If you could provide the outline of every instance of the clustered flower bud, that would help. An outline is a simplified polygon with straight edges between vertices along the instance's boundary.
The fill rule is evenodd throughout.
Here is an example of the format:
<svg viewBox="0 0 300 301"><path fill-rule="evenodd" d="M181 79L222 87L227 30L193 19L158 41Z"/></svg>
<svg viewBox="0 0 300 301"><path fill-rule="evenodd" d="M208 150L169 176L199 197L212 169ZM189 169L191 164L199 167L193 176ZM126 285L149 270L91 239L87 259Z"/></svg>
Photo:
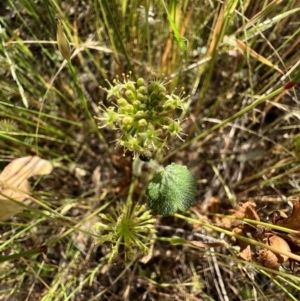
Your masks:
<svg viewBox="0 0 300 301"><path fill-rule="evenodd" d="M102 105L100 108L103 112L102 116L95 118L100 121L98 126L102 127L107 126L113 129L120 129L121 135L117 140L117 144L122 146L125 150L129 150L139 155L145 153L149 154L160 150L166 146L166 139L171 136L176 136L181 139L180 135L182 130L180 120L172 118L172 114L179 109L185 112L185 101L187 97L182 97L183 93L178 96L173 93L167 94L164 82L158 81L151 81L148 83L142 78L138 78L136 82L131 80L128 76L124 76L123 83L115 79L108 89L103 88L108 94L107 99L115 98L114 106L106 107Z"/></svg>

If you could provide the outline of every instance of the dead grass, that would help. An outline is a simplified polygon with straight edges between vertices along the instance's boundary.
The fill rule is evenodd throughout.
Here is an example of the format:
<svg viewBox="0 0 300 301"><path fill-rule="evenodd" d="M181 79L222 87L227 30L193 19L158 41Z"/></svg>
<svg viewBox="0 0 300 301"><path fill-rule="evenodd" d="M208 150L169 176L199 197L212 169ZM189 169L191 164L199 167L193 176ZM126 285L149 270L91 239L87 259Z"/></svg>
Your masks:
<svg viewBox="0 0 300 301"><path fill-rule="evenodd" d="M254 200L262 220L266 221L269 213L276 209L286 209L288 200L299 195L299 86L283 91L279 89L296 74L299 57L299 0L283 1L167 1L167 8L174 21L173 28L160 1L150 1L154 16L147 22L142 16L138 1L86 1L83 5L76 1L9 1L0 4L1 17L0 52L0 171L12 159L27 155L38 155L53 162L55 168L51 175L32 182L34 190L33 196L48 208L34 202L31 211L24 211L0 226L0 248L1 256L17 253L47 245L47 253L4 262L0 266L0 300L244 300L299 300L299 277L294 273L283 271L275 278L268 269L237 259L235 248L195 248L182 244L173 246L169 239L175 235L190 241L212 242L223 238L230 243L222 233L197 227L193 224L177 217L157 218L157 236L151 257L145 263L139 257L131 262L124 263L121 254L112 265L105 262L111 247L107 244L95 247L92 227L98 218L98 214L126 199L131 180L131 153L124 157L122 149L116 149L114 143L117 133L107 129L98 129L93 117L99 114L98 101L106 102L106 94L98 87L131 70L134 77L141 76L148 80L164 77L172 80L168 85L169 91L183 88L190 96L189 116L184 123L185 141L176 140L169 142L170 149L157 159L165 165L172 162L185 165L193 172L198 180L197 208L205 221L213 222L208 212L213 197L221 202L218 213L226 213L240 201ZM72 67L64 64L56 45L55 14L61 18L73 49ZM142 179L136 190L134 202L146 202L143 193L145 184ZM4 120L14 123L14 129L7 130ZM186 48L179 43L176 28ZM191 211L187 216L196 217Z"/></svg>

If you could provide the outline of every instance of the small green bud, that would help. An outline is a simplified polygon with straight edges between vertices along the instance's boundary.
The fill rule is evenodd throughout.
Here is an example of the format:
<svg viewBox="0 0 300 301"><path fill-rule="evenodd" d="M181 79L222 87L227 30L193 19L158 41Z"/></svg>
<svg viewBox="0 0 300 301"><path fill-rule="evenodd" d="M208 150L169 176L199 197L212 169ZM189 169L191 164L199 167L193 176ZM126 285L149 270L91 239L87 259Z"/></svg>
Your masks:
<svg viewBox="0 0 300 301"><path fill-rule="evenodd" d="M162 93L166 94L166 88L161 84L160 86L159 84L158 90L161 94Z"/></svg>
<svg viewBox="0 0 300 301"><path fill-rule="evenodd" d="M138 100L136 100L133 102L133 106L136 108L139 108L141 104L142 103Z"/></svg>
<svg viewBox="0 0 300 301"><path fill-rule="evenodd" d="M127 114L130 114L134 112L134 106L130 104L129 104L124 108Z"/></svg>
<svg viewBox="0 0 300 301"><path fill-rule="evenodd" d="M150 93L158 90L160 85L158 82L151 82L149 86L148 87L149 94Z"/></svg>
<svg viewBox="0 0 300 301"><path fill-rule="evenodd" d="M129 90L133 92L136 92L136 90L135 86L133 82L128 82L124 85L125 89Z"/></svg>
<svg viewBox="0 0 300 301"><path fill-rule="evenodd" d="M136 117L140 118L145 116L145 112L141 110L139 111L138 111L135 113Z"/></svg>
<svg viewBox="0 0 300 301"><path fill-rule="evenodd" d="M158 98L160 101L165 99L166 98L166 94L163 92L159 92L158 97Z"/></svg>
<svg viewBox="0 0 300 301"><path fill-rule="evenodd" d="M125 116L122 120L122 124L125 125L132 125L134 123L134 119L133 118L129 116Z"/></svg>
<svg viewBox="0 0 300 301"><path fill-rule="evenodd" d="M139 93L137 93L137 97L136 97L139 101L144 102L145 100L145 96L143 94Z"/></svg>
<svg viewBox="0 0 300 301"><path fill-rule="evenodd" d="M129 100L131 100L135 99L135 97L134 93L130 90L126 90L125 95Z"/></svg>
<svg viewBox="0 0 300 301"><path fill-rule="evenodd" d="M140 119L138 122L138 126L141 127L146 127L148 123L147 122L145 119Z"/></svg>
<svg viewBox="0 0 300 301"><path fill-rule="evenodd" d="M144 86L140 86L137 91L139 92L137 93L140 93L144 95L146 95L148 93L148 89Z"/></svg>
<svg viewBox="0 0 300 301"><path fill-rule="evenodd" d="M123 98L119 98L117 101L118 106L120 107L124 107L129 104L128 103L126 100L126 99Z"/></svg>
<svg viewBox="0 0 300 301"><path fill-rule="evenodd" d="M142 78L138 78L137 81L137 86L140 87L144 85L145 84L145 80Z"/></svg>

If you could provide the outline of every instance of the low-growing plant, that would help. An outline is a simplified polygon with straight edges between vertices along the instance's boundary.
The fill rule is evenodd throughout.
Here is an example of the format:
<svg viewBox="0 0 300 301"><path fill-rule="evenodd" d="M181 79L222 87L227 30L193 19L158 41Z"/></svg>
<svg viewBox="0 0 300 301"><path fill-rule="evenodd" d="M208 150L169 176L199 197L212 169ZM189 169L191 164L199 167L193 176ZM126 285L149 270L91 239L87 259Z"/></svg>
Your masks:
<svg viewBox="0 0 300 301"><path fill-rule="evenodd" d="M299 191L298 86L300 78L297 47L299 2L293 1L216 1L163 0L147 1L141 7L139 1L120 0L112 1L43 1L18 0L1 2L0 33L0 166L0 230L0 268L1 294L20 300L38 299L45 300L121 300L184 300L299 300L299 294ZM31 182L31 195L28 177L46 175ZM282 203L291 200L292 210Z"/></svg>
<svg viewBox="0 0 300 301"><path fill-rule="evenodd" d="M180 96L174 93L168 94L164 81L155 80L147 82L144 78L139 78L135 81L124 75L122 82L115 79L108 89L103 88L107 93L107 99L111 105L107 107L101 101L100 106L100 116L96 116L100 128L105 127L118 131L118 136L115 142L116 146L124 148L124 156L127 151L133 152L133 172L135 177L142 176L138 170L143 162L149 162L149 166L154 173L147 186L146 194L148 198L149 207L161 215L168 216L174 215L178 210L187 211L194 203L197 191L196 179L185 166L173 164L162 168L156 161L154 156L168 148L168 140L173 137L177 137L182 140L181 116L185 116L187 105L187 99L182 92ZM140 206L132 203L132 195L129 194L127 203L120 205L110 214L100 214L104 222L95 224L95 228L101 236L98 240L98 244L108 241L113 244L110 262L121 246L125 249L125 258L133 256L132 245L143 251L147 250L145 244L153 239L149 234L154 232L153 224L155 219L151 218L151 213L147 211L145 206ZM105 235L101 234L104 230L109 233ZM139 226L145 222L148 226ZM172 116L181 114L177 118ZM134 188L135 181L131 184Z"/></svg>

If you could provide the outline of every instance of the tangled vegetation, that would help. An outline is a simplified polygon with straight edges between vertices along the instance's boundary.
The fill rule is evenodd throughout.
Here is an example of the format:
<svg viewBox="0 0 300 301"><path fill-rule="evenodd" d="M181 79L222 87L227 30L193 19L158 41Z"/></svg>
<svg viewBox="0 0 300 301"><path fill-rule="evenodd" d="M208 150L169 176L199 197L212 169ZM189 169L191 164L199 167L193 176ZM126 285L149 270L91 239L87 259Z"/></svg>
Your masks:
<svg viewBox="0 0 300 301"><path fill-rule="evenodd" d="M57 1L6 0L0 3L0 258L0 300L216 300L224 301L257 300L299 300L300 227L299 178L299 152L300 148L299 123L299 0L279 1L216 1L164 0L142 1L119 0Z"/></svg>

